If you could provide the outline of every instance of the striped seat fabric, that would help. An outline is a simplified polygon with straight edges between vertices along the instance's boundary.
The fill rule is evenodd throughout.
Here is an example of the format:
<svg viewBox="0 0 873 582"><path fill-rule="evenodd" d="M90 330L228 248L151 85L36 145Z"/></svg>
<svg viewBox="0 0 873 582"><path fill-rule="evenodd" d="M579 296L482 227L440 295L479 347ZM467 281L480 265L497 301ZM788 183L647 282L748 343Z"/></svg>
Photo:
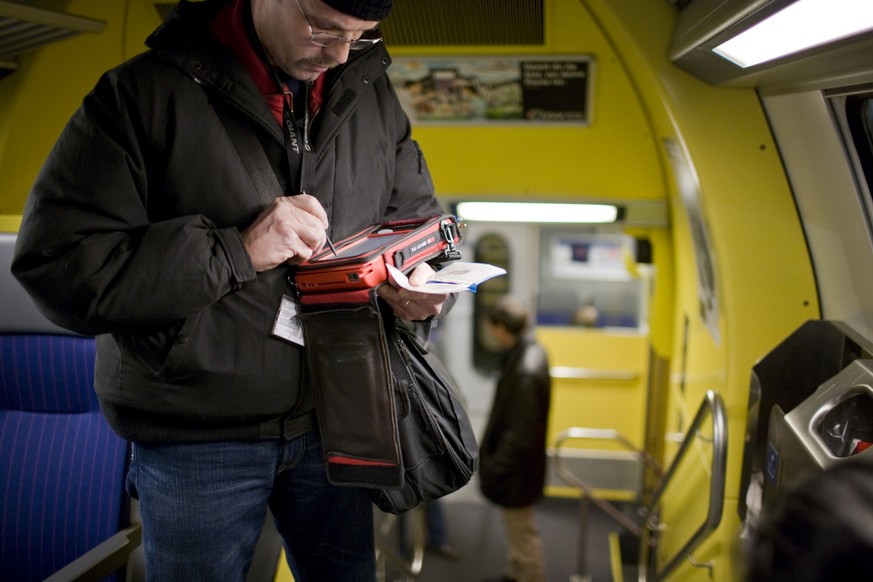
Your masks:
<svg viewBox="0 0 873 582"><path fill-rule="evenodd" d="M0 502L4 515L0 529L0 579L21 581L42 580L114 534L129 518L122 486L128 445L113 433L100 413L93 385L94 339L68 335L28 334L0 334Z"/></svg>
<svg viewBox="0 0 873 582"><path fill-rule="evenodd" d="M115 554L109 566L104 553L93 549L130 523L130 503L123 486L129 445L113 433L100 412L94 388L95 339L71 334L45 319L10 272L15 240L14 233L0 233L0 516L0 580L20 582L41 581L62 569L59 576L68 577L71 562L78 559L76 573L98 568L100 578L117 567Z"/></svg>

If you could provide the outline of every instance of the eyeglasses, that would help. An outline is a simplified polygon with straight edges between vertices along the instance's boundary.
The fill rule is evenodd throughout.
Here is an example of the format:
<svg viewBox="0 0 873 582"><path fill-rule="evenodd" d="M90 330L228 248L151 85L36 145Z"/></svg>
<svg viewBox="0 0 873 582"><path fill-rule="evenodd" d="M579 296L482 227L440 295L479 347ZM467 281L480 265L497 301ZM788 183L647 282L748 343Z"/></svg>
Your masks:
<svg viewBox="0 0 873 582"><path fill-rule="evenodd" d="M381 41L381 38L364 38L352 39L322 31L316 31L313 27L306 12L302 7L299 0L295 0L308 25L310 33L310 41L317 46L328 48L343 44L348 44L350 50L360 50L371 46Z"/></svg>

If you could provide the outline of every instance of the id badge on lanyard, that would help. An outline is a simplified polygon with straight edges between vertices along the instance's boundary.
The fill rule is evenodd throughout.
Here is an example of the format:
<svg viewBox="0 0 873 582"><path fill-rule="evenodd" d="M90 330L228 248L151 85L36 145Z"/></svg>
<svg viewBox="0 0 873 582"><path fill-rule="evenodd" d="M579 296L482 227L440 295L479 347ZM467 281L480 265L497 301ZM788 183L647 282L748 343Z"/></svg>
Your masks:
<svg viewBox="0 0 873 582"><path fill-rule="evenodd" d="M309 108L307 103L304 108L304 128L301 132L294 116L291 103L292 99L290 92L286 92L283 114L284 138L289 170L289 195L295 195L304 191L304 185L310 183L309 174L308 154L311 150L308 138ZM302 327L298 317L299 307L294 298L287 294L282 299L274 323L272 334L300 346L304 346L304 337ZM308 102L308 89L304 102Z"/></svg>

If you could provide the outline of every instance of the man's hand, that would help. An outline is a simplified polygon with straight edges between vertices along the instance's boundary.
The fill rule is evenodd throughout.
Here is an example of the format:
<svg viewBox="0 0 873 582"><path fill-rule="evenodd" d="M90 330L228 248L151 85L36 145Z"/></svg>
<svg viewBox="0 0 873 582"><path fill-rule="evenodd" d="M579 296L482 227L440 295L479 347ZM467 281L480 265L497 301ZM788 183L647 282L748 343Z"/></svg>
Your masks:
<svg viewBox="0 0 873 582"><path fill-rule="evenodd" d="M263 272L284 263L295 265L307 260L313 253L321 249L326 241L328 224L327 215L318 200L311 195L299 194L300 195L279 197L257 217L253 224L241 233L243 243L257 272Z"/></svg>
<svg viewBox="0 0 873 582"><path fill-rule="evenodd" d="M393 277L389 274L389 284L380 287L379 294L393 309L395 315L399 318L414 321L424 320L430 317L439 315L448 296L444 294L420 293L399 287ZM424 262L415 268L408 277L411 285L416 286L423 285L435 271L428 265Z"/></svg>

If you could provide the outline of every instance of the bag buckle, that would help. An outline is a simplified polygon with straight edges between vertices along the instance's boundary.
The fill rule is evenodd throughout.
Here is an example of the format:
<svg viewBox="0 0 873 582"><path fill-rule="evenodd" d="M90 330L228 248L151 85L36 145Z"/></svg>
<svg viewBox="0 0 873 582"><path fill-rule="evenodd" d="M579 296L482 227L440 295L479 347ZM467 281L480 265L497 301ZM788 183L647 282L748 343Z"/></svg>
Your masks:
<svg viewBox="0 0 873 582"><path fill-rule="evenodd" d="M455 237L457 236L459 243L461 239L460 229L454 219L446 219L441 222L441 231L444 239L447 244L447 248L442 252L446 260L457 260L461 258L461 252L455 247Z"/></svg>

